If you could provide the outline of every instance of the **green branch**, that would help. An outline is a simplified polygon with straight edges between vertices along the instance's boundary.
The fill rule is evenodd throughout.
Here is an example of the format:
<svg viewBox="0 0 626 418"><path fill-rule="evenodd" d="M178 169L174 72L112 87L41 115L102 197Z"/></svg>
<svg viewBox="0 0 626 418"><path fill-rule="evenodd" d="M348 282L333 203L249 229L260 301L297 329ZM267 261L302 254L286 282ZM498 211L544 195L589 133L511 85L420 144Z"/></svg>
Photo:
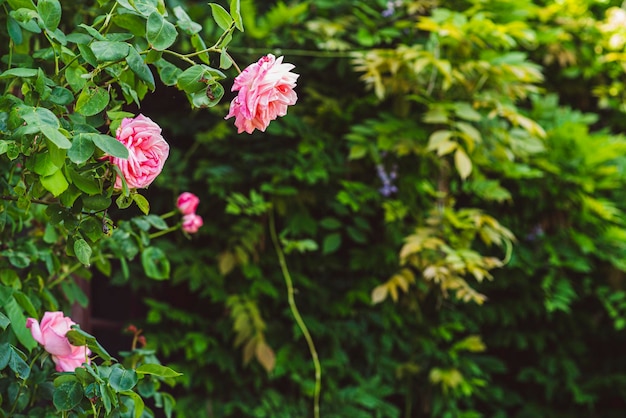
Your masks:
<svg viewBox="0 0 626 418"><path fill-rule="evenodd" d="M306 341L314 364L315 372L314 407L314 418L319 418L320 414L319 412L321 385L321 367L316 349L312 338L305 323L300 314L294 299L294 291L293 282L287 266L286 260L276 232L274 212L273 208L270 210L269 225L272 242L273 242L285 282L287 288L288 302L292 313L298 326L303 334Z"/></svg>

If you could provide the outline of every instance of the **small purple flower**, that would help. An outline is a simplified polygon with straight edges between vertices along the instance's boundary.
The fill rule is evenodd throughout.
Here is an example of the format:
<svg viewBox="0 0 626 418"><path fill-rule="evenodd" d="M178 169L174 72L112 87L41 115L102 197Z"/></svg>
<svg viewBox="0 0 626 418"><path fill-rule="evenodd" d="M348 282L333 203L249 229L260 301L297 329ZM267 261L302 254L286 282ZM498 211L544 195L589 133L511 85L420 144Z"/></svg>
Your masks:
<svg viewBox="0 0 626 418"><path fill-rule="evenodd" d="M378 176L383 184L379 191L383 196L388 197L398 191L397 187L393 184L392 180L397 179L397 169L396 165L388 174L382 164L377 164L376 168Z"/></svg>

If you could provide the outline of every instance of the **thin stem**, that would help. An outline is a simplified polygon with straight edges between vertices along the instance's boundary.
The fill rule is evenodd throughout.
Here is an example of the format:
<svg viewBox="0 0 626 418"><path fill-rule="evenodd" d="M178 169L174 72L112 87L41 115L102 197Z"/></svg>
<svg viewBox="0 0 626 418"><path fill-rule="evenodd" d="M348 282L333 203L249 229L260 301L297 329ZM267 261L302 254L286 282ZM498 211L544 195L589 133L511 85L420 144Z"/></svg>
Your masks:
<svg viewBox="0 0 626 418"><path fill-rule="evenodd" d="M168 234L168 233L176 231L178 228L179 230L179 225L175 225L167 229L159 231L149 235L149 238L152 239Z"/></svg>
<svg viewBox="0 0 626 418"><path fill-rule="evenodd" d="M287 289L288 301L290 308L292 314L307 343L314 365L315 373L314 406L313 405L314 418L319 418L320 414L319 409L320 403L321 381L321 367L316 349L312 338L305 323L300 314L294 299L294 290L293 283L282 248L279 242L276 230L274 212L273 208L270 210L269 225L271 237L278 259Z"/></svg>
<svg viewBox="0 0 626 418"><path fill-rule="evenodd" d="M297 49L290 49L276 48L273 52L277 55L287 55L311 57L330 58L352 58L355 53L359 53L368 52L365 50L335 51L321 51ZM250 54L267 54L267 49L260 48L238 47L232 46L228 48L231 51Z"/></svg>
<svg viewBox="0 0 626 418"><path fill-rule="evenodd" d="M196 65L196 62L195 62L187 57L187 56L171 50L166 49L161 52L176 56L178 58L191 64L192 65Z"/></svg>
<svg viewBox="0 0 626 418"><path fill-rule="evenodd" d="M31 203L50 205L58 202L54 202L38 199L29 199ZM18 197L14 196L10 196L2 195L1 197L0 195L0 200L13 201L18 201Z"/></svg>
<svg viewBox="0 0 626 418"><path fill-rule="evenodd" d="M79 262L70 267L67 271L62 274L56 279L49 284L48 287L51 288L55 286L64 280L73 273L82 267L83 267L83 264Z"/></svg>

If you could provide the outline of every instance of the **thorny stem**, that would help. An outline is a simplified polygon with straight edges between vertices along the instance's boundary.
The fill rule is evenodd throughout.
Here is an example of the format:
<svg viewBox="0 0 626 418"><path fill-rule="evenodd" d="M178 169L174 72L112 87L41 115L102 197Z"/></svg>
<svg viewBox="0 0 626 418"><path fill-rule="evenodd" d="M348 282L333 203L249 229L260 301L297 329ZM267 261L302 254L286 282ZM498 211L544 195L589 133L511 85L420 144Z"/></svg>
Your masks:
<svg viewBox="0 0 626 418"><path fill-rule="evenodd" d="M313 408L314 418L319 418L320 414L319 410L321 386L321 367L316 349L312 338L305 323L300 314L294 299L294 291L293 282L289 270L287 266L285 257L278 239L275 224L274 210L270 208L269 227L271 236L286 285L287 289L288 301L292 314L307 343L314 364L315 372L314 404Z"/></svg>

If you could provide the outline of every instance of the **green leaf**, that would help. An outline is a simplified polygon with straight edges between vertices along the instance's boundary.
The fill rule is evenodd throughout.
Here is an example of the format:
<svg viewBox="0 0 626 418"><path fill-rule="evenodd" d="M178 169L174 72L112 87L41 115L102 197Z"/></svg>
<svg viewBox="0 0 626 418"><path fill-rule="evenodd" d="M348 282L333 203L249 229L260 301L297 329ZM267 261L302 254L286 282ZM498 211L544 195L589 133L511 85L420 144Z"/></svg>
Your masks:
<svg viewBox="0 0 626 418"><path fill-rule="evenodd" d="M133 193L135 194L132 194L132 198L142 212L146 215L148 215L150 210L150 206L148 200L143 196L137 193Z"/></svg>
<svg viewBox="0 0 626 418"><path fill-rule="evenodd" d="M41 177L41 182L44 188L50 192L56 197L63 193L70 186L63 174L62 170L58 170L53 174L49 176Z"/></svg>
<svg viewBox="0 0 626 418"><path fill-rule="evenodd" d="M92 116L97 114L104 110L109 103L110 97L108 91L104 88L96 86L91 83L83 88L77 100L75 111L84 116Z"/></svg>
<svg viewBox="0 0 626 418"><path fill-rule="evenodd" d="M7 18L7 29L10 37L13 42L17 45L21 45L23 41L23 36L21 27L18 23L10 14Z"/></svg>
<svg viewBox="0 0 626 418"><path fill-rule="evenodd" d="M85 240L81 238L76 240L73 247L76 256L81 263L86 266L90 266L90 261L92 250L89 244Z"/></svg>
<svg viewBox="0 0 626 418"><path fill-rule="evenodd" d="M338 233L331 233L324 238L322 246L322 250L323 254L329 254L336 251L339 247L341 243L341 235Z"/></svg>
<svg viewBox="0 0 626 418"><path fill-rule="evenodd" d="M149 374L152 375L165 378L172 378L177 377L183 375L175 371L169 367L158 364L143 364L136 369L136 372L141 375Z"/></svg>
<svg viewBox="0 0 626 418"><path fill-rule="evenodd" d="M47 126L58 129L60 127L60 123L58 119L54 113L47 109L41 107L21 106L18 110L19 116L29 125L34 126L40 129L43 126Z"/></svg>
<svg viewBox="0 0 626 418"><path fill-rule="evenodd" d="M61 20L62 11L61 6L59 0L38 0L37 5L37 10L39 15L43 22L45 27L51 31L54 31L58 26Z"/></svg>
<svg viewBox="0 0 626 418"><path fill-rule="evenodd" d="M125 42L101 41L93 41L90 47L94 55L99 62L115 61L119 61L125 58L128 54L130 49L131 49L129 44Z"/></svg>
<svg viewBox="0 0 626 418"><path fill-rule="evenodd" d="M77 406L82 400L84 395L82 387L78 380L70 380L59 385L55 390L53 396L53 403L56 408L61 411L65 411L70 410Z"/></svg>
<svg viewBox="0 0 626 418"><path fill-rule="evenodd" d="M187 69L180 74L177 79L177 87L182 90L189 94L197 92L204 89L206 86L204 83L200 82L206 72L205 66L201 65L195 65Z"/></svg>
<svg viewBox="0 0 626 418"><path fill-rule="evenodd" d="M91 175L87 176L82 175L68 167L67 169L70 175L70 178L73 184L80 190L85 193L89 195L96 195L101 193L100 186L97 180Z"/></svg>
<svg viewBox="0 0 626 418"><path fill-rule="evenodd" d="M40 129L44 136L52 142L59 148L63 149L67 149L71 148L72 144L65 135L64 135L56 128L50 127L52 126L42 125Z"/></svg>
<svg viewBox="0 0 626 418"><path fill-rule="evenodd" d="M232 66L233 62L228 53L226 48L222 48L221 52L220 53L220 68L224 69L228 69Z"/></svg>
<svg viewBox="0 0 626 418"><path fill-rule="evenodd" d="M197 23L192 21L191 19L185 11L181 6L175 6L173 11L178 20L177 19L177 24L181 29L184 32L188 35L192 35L196 34L202 30L202 26Z"/></svg>
<svg viewBox="0 0 626 418"><path fill-rule="evenodd" d="M117 364L112 367L111 372L109 376L109 383L114 390L118 392L126 391L130 390L135 387L138 381L138 374L134 370L130 369L124 369L121 365Z"/></svg>
<svg viewBox="0 0 626 418"><path fill-rule="evenodd" d="M22 68L14 68L3 72L0 75L0 79L19 77L20 78L27 78L34 77L38 75L38 69Z"/></svg>
<svg viewBox="0 0 626 418"><path fill-rule="evenodd" d="M146 275L151 278L157 280L164 280L169 278L170 272L170 263L165 254L159 247L148 247L141 253L141 261Z"/></svg>
<svg viewBox="0 0 626 418"><path fill-rule="evenodd" d="M171 46L175 41L177 37L177 32L174 25L166 20L162 15L157 12L153 12L148 18L146 25L146 38L153 48L157 50L164 50Z"/></svg>
<svg viewBox="0 0 626 418"><path fill-rule="evenodd" d="M3 370L8 364L10 360L12 353L11 347L9 343L0 343L0 370ZM0 318L3 317L7 319L5 320L11 322L4 315L0 313ZM6 329L6 326L4 326L3 329Z"/></svg>
<svg viewBox="0 0 626 418"><path fill-rule="evenodd" d="M28 160L27 167L33 171L41 176L48 176L54 173L60 169L53 163L49 152L42 152L37 154L36 154Z"/></svg>
<svg viewBox="0 0 626 418"><path fill-rule="evenodd" d="M71 161L77 164L81 164L88 160L93 154L95 150L95 146L92 140L84 134L77 134L73 139L71 148L68 150L67 155Z"/></svg>
<svg viewBox="0 0 626 418"><path fill-rule="evenodd" d="M454 158L455 166L459 174L462 179L466 179L470 174L472 170L472 163L466 152L462 149L458 148L454 154Z"/></svg>
<svg viewBox="0 0 626 418"><path fill-rule="evenodd" d="M167 86L172 86L177 84L178 78L182 72L182 70L164 59L160 59L154 63L157 68L160 77L162 82Z"/></svg>
<svg viewBox="0 0 626 418"><path fill-rule="evenodd" d="M33 338L30 331L26 326L26 319L21 308L13 296L8 299L8 302L4 304L3 308L7 316L11 322L11 328L18 340L27 350L31 351L37 344Z"/></svg>
<svg viewBox="0 0 626 418"><path fill-rule="evenodd" d="M31 371L29 366L19 354L15 347L11 347L11 353L8 364L9 368L21 379L27 379Z"/></svg>
<svg viewBox="0 0 626 418"><path fill-rule="evenodd" d="M0 329L4 330L9 326L10 322L9 318L1 312L0 313ZM2 353L2 349L0 345L0 370L2 370L4 366L2 366L2 357L1 359Z"/></svg>
<svg viewBox="0 0 626 418"><path fill-rule="evenodd" d="M243 32L244 30L243 23L240 11L240 0L231 0L230 5L230 14L232 17L235 23L236 28L240 31Z"/></svg>
<svg viewBox="0 0 626 418"><path fill-rule="evenodd" d="M18 303L23 309L31 317L37 317L38 315L37 309L34 306L30 299L27 295L20 291L15 291L13 295L15 299Z"/></svg>
<svg viewBox="0 0 626 418"><path fill-rule="evenodd" d="M212 10L213 17L218 26L225 31L229 29L233 19L227 11L221 6L215 3L209 3Z"/></svg>
<svg viewBox="0 0 626 418"><path fill-rule="evenodd" d="M141 14L146 17L150 16L153 13L158 11L158 4L157 0L132 0L131 3L135 9Z"/></svg>
<svg viewBox="0 0 626 418"><path fill-rule="evenodd" d="M128 159L129 155L129 152L125 145L116 139L110 136L102 134L90 133L83 134L88 138L93 141L94 144L108 155L115 157L124 159Z"/></svg>
<svg viewBox="0 0 626 418"><path fill-rule="evenodd" d="M95 337L87 333L76 326L73 326L71 330L67 332L66 336L72 345L77 346L87 346L92 352L92 354L98 355L104 362L109 362L114 359L109 354L100 344L95 338Z"/></svg>
<svg viewBox="0 0 626 418"><path fill-rule="evenodd" d="M84 196L82 197L84 209L94 211L102 211L109 208L111 205L111 198L105 195L96 195L92 196Z"/></svg>
<svg viewBox="0 0 626 418"><path fill-rule="evenodd" d="M129 397L133 400L133 402L134 418L139 418L143 416L144 408L145 410L145 405L143 399L136 393L132 391L125 391L120 393Z"/></svg>
<svg viewBox="0 0 626 418"><path fill-rule="evenodd" d="M84 88L88 81L82 76L87 74L88 72L84 67L77 65L72 65L65 70L65 76L68 83L74 92L80 91Z"/></svg>
<svg viewBox="0 0 626 418"><path fill-rule="evenodd" d="M329 217L327 217L322 219L319 223L320 226L326 229L330 229L332 230L340 228L342 224L340 221L335 218Z"/></svg>
<svg viewBox="0 0 626 418"><path fill-rule="evenodd" d="M65 88L57 86L53 88L48 99L50 101L55 104L63 106L71 103L74 101L74 97L73 93L69 90Z"/></svg>
<svg viewBox="0 0 626 418"><path fill-rule="evenodd" d="M154 76L151 71L148 65L144 61L140 54L139 54L134 47L131 47L128 54L126 58L126 62L128 63L130 69L136 74L138 78L148 83L149 87L153 90L155 89L155 81Z"/></svg>

